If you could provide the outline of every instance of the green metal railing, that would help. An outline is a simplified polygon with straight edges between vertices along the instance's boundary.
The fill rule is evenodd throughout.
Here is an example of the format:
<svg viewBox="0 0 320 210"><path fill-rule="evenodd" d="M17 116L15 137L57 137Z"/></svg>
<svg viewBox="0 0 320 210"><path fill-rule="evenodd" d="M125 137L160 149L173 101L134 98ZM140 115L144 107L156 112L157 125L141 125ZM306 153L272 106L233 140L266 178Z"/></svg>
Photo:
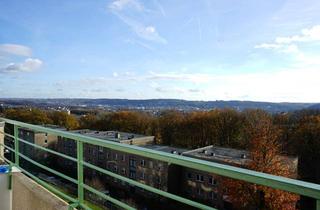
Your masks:
<svg viewBox="0 0 320 210"><path fill-rule="evenodd" d="M126 209L135 209L123 202L109 196L85 184L83 178L84 172L83 168L84 166L125 182L148 191L179 202L201 209L207 209L214 210L214 208L186 198L181 197L171 193L157 189L99 167L84 161L83 148L83 144L90 144L107 148L118 151L141 156L173 164L207 172L256 184L267 186L272 188L286 191L316 199L316 209L320 210L320 185L292 179L272 175L254 171L236 167L173 154L158 151L130 145L117 143L110 141L106 141L95 138L69 132L62 131L2 118L0 120L13 125L14 135L3 132L4 135L14 139L14 149L4 144L0 144L2 146L15 154L15 158L13 162L3 157L7 162L14 166L18 167L21 171L29 176L49 190L61 197L70 203L70 207L80 207L86 209L90 209L84 202L84 189L101 197L117 206ZM18 134L19 128L27 128L32 130L62 137L76 141L77 149L77 154L76 158L72 157L27 141L19 138ZM19 152L19 143L21 142L45 151L77 163L77 179L72 178L37 162ZM39 167L71 182L77 185L77 198L74 198L55 188L26 170L20 167L19 158L24 159Z"/></svg>

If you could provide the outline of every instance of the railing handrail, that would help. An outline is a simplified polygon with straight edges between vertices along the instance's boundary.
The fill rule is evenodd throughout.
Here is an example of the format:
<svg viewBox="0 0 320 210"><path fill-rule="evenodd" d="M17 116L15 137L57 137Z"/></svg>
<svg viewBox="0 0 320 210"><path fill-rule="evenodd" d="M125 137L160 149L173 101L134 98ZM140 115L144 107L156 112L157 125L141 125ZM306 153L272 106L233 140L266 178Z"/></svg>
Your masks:
<svg viewBox="0 0 320 210"><path fill-rule="evenodd" d="M276 189L278 189L317 199L319 204L320 196L320 185L284 177L277 176L255 171L237 167L208 161L174 154L168 153L131 145L123 144L116 142L103 140L78 134L30 124L8 119L0 118L4 122L15 125L20 127L60 136L80 142L96 145L123 152L137 155L162 161L169 163L207 172L252 183L267 186Z"/></svg>

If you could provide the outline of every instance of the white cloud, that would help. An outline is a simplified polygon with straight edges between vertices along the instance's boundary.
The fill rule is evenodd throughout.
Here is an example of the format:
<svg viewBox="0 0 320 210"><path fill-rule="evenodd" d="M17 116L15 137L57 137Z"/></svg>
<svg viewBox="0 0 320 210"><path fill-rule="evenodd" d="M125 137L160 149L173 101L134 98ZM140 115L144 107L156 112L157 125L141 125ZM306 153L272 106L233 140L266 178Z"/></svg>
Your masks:
<svg viewBox="0 0 320 210"><path fill-rule="evenodd" d="M216 76L210 75L212 74L196 73L186 73L172 72L160 73L156 73L151 71L146 77L147 80L168 80L185 81L189 81L195 83L205 83L209 81L215 77Z"/></svg>
<svg viewBox="0 0 320 210"><path fill-rule="evenodd" d="M303 29L299 35L296 35L284 37L277 37L275 40L276 43L283 44L288 44L296 42L305 42L320 41L320 25L316 25L311 28L307 29Z"/></svg>
<svg viewBox="0 0 320 210"><path fill-rule="evenodd" d="M260 49L258 48L267 49L277 49L281 48L281 45L279 44L275 44L265 43L261 43L263 44L256 45L255 48Z"/></svg>
<svg viewBox="0 0 320 210"><path fill-rule="evenodd" d="M271 50L278 53L285 53L291 55L293 60L290 64L298 67L303 67L307 69L311 67L319 67L320 63L320 58L319 54L312 53L304 50L304 43L311 43L313 44L320 43L320 25L317 25L310 28L301 30L300 34L290 36L282 37L278 37L271 43L263 43L255 46L255 48L260 48L264 49Z"/></svg>
<svg viewBox="0 0 320 210"><path fill-rule="evenodd" d="M116 0L109 4L109 6L110 9L120 11L130 7L140 11L144 10L143 6L139 1L133 0Z"/></svg>
<svg viewBox="0 0 320 210"><path fill-rule="evenodd" d="M296 35L283 37L279 37L275 38L274 42L270 43L264 43L256 45L255 48L260 48L273 50L290 53L294 53L298 52L298 48L296 44L303 42L315 42L320 41L320 25L316 25L308 29L303 29L300 34Z"/></svg>
<svg viewBox="0 0 320 210"><path fill-rule="evenodd" d="M20 63L11 63L2 68L0 68L0 72L5 73L9 73L26 72L32 72L38 69L42 66L43 62L39 59L30 58L26 58L24 62Z"/></svg>
<svg viewBox="0 0 320 210"><path fill-rule="evenodd" d="M277 52L292 54L293 53L298 53L300 52L298 46L294 44L276 44L265 43L254 46L257 49L262 49L273 50Z"/></svg>
<svg viewBox="0 0 320 210"><path fill-rule="evenodd" d="M4 44L0 45L0 53L2 52L11 55L15 55L29 57L32 55L32 50L28 47L23 45L11 44Z"/></svg>
<svg viewBox="0 0 320 210"><path fill-rule="evenodd" d="M142 21L138 21L139 17L146 12L143 6L139 1L133 0L117 0L113 2L112 2L108 7L111 12L115 15L122 21L131 28L131 30L135 32L137 36L145 40L152 41L164 44L168 43L167 42L167 40L160 35L157 30L155 26L151 25L144 24ZM127 15L127 11L133 10L137 12L134 17L131 15Z"/></svg>

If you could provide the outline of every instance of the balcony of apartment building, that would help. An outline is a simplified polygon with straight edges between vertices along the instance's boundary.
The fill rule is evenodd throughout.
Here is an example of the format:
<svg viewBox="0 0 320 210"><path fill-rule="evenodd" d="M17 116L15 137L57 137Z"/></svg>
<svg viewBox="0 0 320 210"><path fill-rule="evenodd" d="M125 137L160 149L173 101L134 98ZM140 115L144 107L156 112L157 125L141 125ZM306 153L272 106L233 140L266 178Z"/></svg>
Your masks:
<svg viewBox="0 0 320 210"><path fill-rule="evenodd" d="M153 204L157 205L157 209L225 209L229 208L222 205L215 205L190 197L186 197L174 190L170 189L170 183L179 181L179 177L172 181L160 171L167 170L166 173L178 173L179 167L201 172L195 178L199 183L207 180L213 186L218 184L213 177L205 177L201 174L214 174L221 177L226 177L289 192L314 199L316 203L316 209L320 210L320 185L283 177L276 176L192 157L188 155L180 155L181 151L168 152L152 149L148 146L144 147L112 141L105 141L92 136L29 124L7 119L0 119L3 123L0 127L0 156L5 166L1 175L4 179L0 183L0 187L5 193L0 192L0 201L8 201L6 209L30 209L34 210L41 209L66 209L70 208L83 209L156 209L148 206L137 205L134 200L138 191L146 196L152 194ZM113 183L107 191L101 185L87 181L87 176L100 177L108 176L108 182ZM48 154L54 155L53 162L61 162L63 158L67 161L62 170L52 167L45 160ZM66 139L62 150L58 150L54 147L48 146L52 136L56 136L57 140ZM96 163L109 156L113 157L112 165L102 166ZM125 190L123 186L128 186L128 192L125 199L118 194ZM37 159L33 156L41 151L46 152ZM41 142L36 140L41 134L45 141ZM216 200L219 196L213 191L212 198ZM142 199L139 204L147 203L149 199ZM151 179L147 180L146 176L149 172ZM160 186L168 184L168 189ZM97 162L91 157L97 156ZM66 190L66 186L74 186ZM193 174L186 173L190 178ZM36 172L30 169L38 168ZM75 171L67 174L68 170ZM170 166L177 166L174 170ZM63 179L67 182L59 181ZM116 193L112 192L115 188ZM124 168L127 164L128 168Z"/></svg>

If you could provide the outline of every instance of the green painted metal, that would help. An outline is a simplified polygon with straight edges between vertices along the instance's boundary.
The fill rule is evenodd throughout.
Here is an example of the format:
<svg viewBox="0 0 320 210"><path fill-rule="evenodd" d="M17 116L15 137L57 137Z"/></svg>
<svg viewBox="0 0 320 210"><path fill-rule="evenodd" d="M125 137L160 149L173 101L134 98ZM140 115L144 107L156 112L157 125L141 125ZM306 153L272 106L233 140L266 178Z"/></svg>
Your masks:
<svg viewBox="0 0 320 210"><path fill-rule="evenodd" d="M1 143L0 144L0 145L14 153L15 151L15 150L8 146Z"/></svg>
<svg viewBox="0 0 320 210"><path fill-rule="evenodd" d="M83 163L82 165L83 159L83 143L79 141L77 141L77 173L78 183L77 181L78 187L78 198L80 203L83 203L84 198L84 194L83 183Z"/></svg>
<svg viewBox="0 0 320 210"><path fill-rule="evenodd" d="M15 165L19 166L19 148L18 133L18 125L14 124L14 142L15 148L14 146L15 150Z"/></svg>
<svg viewBox="0 0 320 210"><path fill-rule="evenodd" d="M68 210L72 210L78 207L79 205L79 203L71 203L73 204L69 204Z"/></svg>
<svg viewBox="0 0 320 210"><path fill-rule="evenodd" d="M81 207L87 209L83 203L84 188L108 200L114 199L88 186L83 183L83 166L91 168L133 185L174 200L196 207L203 209L213 209L202 204L165 192L140 183L90 164L83 161L83 143L91 144L108 148L119 151L133 154L166 162L170 164L175 164L220 175L270 187L287 191L317 199L317 210L320 210L320 185L292 179L271 175L236 167L216 163L168 153L153 150L130 145L122 144L110 141L101 140L95 138L73 133L52 129L11 120L0 118L0 119L15 126L15 133L14 137L15 141L15 157L19 155L19 151L16 151L20 141L25 143L25 140L18 138L17 131L18 126L63 137L70 139L75 140L77 144L77 156L78 176L77 180L78 188L78 196L77 201ZM125 209L130 208L120 201L113 200L115 204L122 206L126 206ZM42 149L46 151L58 154L58 152L53 152L47 149L37 145L37 149ZM33 143L27 143L30 145L35 146ZM20 157L24 158L25 157L20 154ZM43 165L44 169L49 169L44 166ZM28 173L27 171L23 170L24 172ZM44 182L40 180L42 184Z"/></svg>

